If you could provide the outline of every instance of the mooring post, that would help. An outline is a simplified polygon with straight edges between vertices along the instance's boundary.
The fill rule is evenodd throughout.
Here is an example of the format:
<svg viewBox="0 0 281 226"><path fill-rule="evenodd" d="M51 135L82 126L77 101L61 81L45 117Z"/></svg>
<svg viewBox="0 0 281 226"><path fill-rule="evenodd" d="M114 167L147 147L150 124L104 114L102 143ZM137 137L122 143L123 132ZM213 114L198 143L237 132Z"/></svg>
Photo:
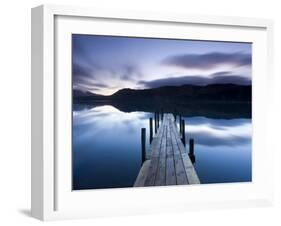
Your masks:
<svg viewBox="0 0 281 226"><path fill-rule="evenodd" d="M179 115L179 125L180 129L179 127L180 131L180 137L182 137L182 122L181 115Z"/></svg>
<svg viewBox="0 0 281 226"><path fill-rule="evenodd" d="M155 131L155 135L157 132L157 114L155 111L154 118L154 123Z"/></svg>
<svg viewBox="0 0 281 226"><path fill-rule="evenodd" d="M160 114L158 110L157 115L157 131L159 128L160 118Z"/></svg>
<svg viewBox="0 0 281 226"><path fill-rule="evenodd" d="M142 128L141 131L141 142L142 158L142 162L143 164L146 159L146 153L145 149L146 143L146 128Z"/></svg>
<svg viewBox="0 0 281 226"><path fill-rule="evenodd" d="M192 139L189 139L189 155L194 155L194 139L190 138Z"/></svg>
<svg viewBox="0 0 281 226"><path fill-rule="evenodd" d="M150 144L152 142L153 136L153 121L152 116L149 120L150 136Z"/></svg>
<svg viewBox="0 0 281 226"><path fill-rule="evenodd" d="M189 154L188 154L190 158L192 163L194 164L195 162L194 147L194 139L189 139Z"/></svg>
<svg viewBox="0 0 281 226"><path fill-rule="evenodd" d="M179 119L179 134L181 139L182 133L182 129L181 128L182 124L181 126L181 121Z"/></svg>
<svg viewBox="0 0 281 226"><path fill-rule="evenodd" d="M185 121L186 120L182 119L182 141L185 147L186 144L185 139Z"/></svg>

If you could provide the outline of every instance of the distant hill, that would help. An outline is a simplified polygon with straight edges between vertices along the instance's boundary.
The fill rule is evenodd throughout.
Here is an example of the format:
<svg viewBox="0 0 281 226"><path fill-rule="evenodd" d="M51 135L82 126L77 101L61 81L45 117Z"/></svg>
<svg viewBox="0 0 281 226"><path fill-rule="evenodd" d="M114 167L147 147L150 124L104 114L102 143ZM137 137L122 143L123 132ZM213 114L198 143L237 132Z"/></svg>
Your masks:
<svg viewBox="0 0 281 226"><path fill-rule="evenodd" d="M176 86L166 86L158 88L138 90L130 89L122 89L109 96L104 96L91 93L86 95L74 96L73 101L78 104L82 103L91 106L96 106L111 105L124 112L142 111L149 112L157 111L161 109L165 112L172 112L177 111L183 115L190 116L197 115L206 116L214 118L237 118L235 117L251 118L251 106L252 90L251 86L246 85L220 84L215 85L199 86L190 85Z"/></svg>
<svg viewBox="0 0 281 226"><path fill-rule="evenodd" d="M103 96L101 95L95 94L88 91L83 91L75 89L74 89L72 93L73 97L73 98L77 98L90 97L90 98L92 97Z"/></svg>
<svg viewBox="0 0 281 226"><path fill-rule="evenodd" d="M200 101L242 101L251 102L252 96L252 86L248 86L229 84L215 84L217 85L197 86L192 85L172 86L165 86L157 88L149 89L122 89L113 94L109 96L105 96L92 93L88 92L84 92L76 90L73 91L73 98L79 99L92 100L112 100L116 101L120 100L127 101L135 101L148 99L163 100L171 100Z"/></svg>
<svg viewBox="0 0 281 226"><path fill-rule="evenodd" d="M74 99L98 101L144 101L148 100L163 101L168 102L172 101L179 102L185 101L194 102L207 102L209 101L214 102L223 101L246 102L251 102L252 94L252 87L248 85L221 84L220 84L213 84L215 85L199 86L192 85L172 86L167 86L156 88L135 90L137 89L122 89L113 94L109 96L105 96L94 94L89 92L85 93L73 92Z"/></svg>
<svg viewBox="0 0 281 226"><path fill-rule="evenodd" d="M187 101L243 101L250 102L252 97L251 93L252 91L251 86L247 86L230 84L213 84L215 85L199 86L190 85L174 86L168 86L150 89L137 90L131 89L123 89L118 91L109 97L110 99L119 100L117 99L134 100L152 99L159 100L171 100L178 101L182 100Z"/></svg>

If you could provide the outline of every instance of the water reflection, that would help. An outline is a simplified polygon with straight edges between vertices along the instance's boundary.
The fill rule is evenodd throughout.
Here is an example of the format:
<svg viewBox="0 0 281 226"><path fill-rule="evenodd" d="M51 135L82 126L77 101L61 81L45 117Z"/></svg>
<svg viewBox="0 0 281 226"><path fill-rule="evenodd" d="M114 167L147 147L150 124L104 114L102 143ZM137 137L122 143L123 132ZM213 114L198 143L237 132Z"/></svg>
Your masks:
<svg viewBox="0 0 281 226"><path fill-rule="evenodd" d="M251 146L252 126L251 119L211 119L203 117L192 117L188 118L185 118L186 124L186 139L194 139L195 143L194 158L196 155L196 160L194 165L202 183L207 183L239 182L244 182L251 181L252 177L252 166L251 161L252 157L251 152Z"/></svg>
<svg viewBox="0 0 281 226"><path fill-rule="evenodd" d="M73 189L101 188L122 187L132 186L141 165L140 140L140 128L146 128L148 125L148 118L152 114L143 112L128 113L124 113L110 106L104 106L88 109L74 110L73 115Z"/></svg>
<svg viewBox="0 0 281 226"><path fill-rule="evenodd" d="M194 117L190 118L184 118L187 123L186 128L186 133L189 137L190 133L196 139L196 143L201 145L210 146L229 146L229 145L233 146L245 144L249 144L251 141L251 119L227 119L229 120L221 119L210 119L202 117Z"/></svg>
<svg viewBox="0 0 281 226"><path fill-rule="evenodd" d="M73 107L73 189L113 188L116 187L131 187L136 178L142 163L141 152L141 128L145 128L149 132L149 118L154 116L154 113L140 111L130 112L123 112L112 106L95 106L75 104ZM189 148L189 139L194 139L194 153L190 155L199 176L201 183L211 183L251 181L251 119L247 118L215 119L200 116L193 117L184 117L186 123L185 130L187 144L186 145L187 153ZM146 150L148 150L149 138L147 133Z"/></svg>

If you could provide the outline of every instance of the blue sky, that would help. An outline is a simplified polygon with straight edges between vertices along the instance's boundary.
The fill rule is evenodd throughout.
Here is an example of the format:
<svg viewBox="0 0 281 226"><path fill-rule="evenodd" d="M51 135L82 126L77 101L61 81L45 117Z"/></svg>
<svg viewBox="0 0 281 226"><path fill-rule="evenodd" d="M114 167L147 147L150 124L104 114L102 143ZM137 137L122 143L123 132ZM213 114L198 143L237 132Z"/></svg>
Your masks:
<svg viewBox="0 0 281 226"><path fill-rule="evenodd" d="M72 34L72 66L73 88L83 91L88 91L99 94L109 95L123 88L143 89L148 88L153 88L166 85L181 85L185 84L204 85L219 83L231 83L245 85L251 84L252 46L250 43L217 42L207 41L178 40L143 38L137 38L110 36L103 36Z"/></svg>

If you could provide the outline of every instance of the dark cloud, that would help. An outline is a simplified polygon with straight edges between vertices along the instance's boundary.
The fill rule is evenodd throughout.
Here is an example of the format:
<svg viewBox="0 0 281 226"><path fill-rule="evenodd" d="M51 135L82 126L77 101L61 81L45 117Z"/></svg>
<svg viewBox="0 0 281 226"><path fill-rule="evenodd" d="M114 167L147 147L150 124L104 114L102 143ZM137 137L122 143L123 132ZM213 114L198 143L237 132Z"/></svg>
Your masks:
<svg viewBox="0 0 281 226"><path fill-rule="evenodd" d="M89 91L93 84L93 81L95 81L94 71L92 68L85 66L83 66L77 63L73 63L72 68L73 88L83 91Z"/></svg>
<svg viewBox="0 0 281 226"><path fill-rule="evenodd" d="M117 74L120 74L120 79L122 80L126 80L133 81L138 80L143 76L141 71L137 66L132 64L127 64L129 65L125 65L121 68L119 73Z"/></svg>
<svg viewBox="0 0 281 226"><path fill-rule="evenodd" d="M213 84L232 84L245 85L249 85L251 84L251 80L245 77L237 75L228 75L224 76L211 77L195 76L190 76L174 77L159 79L148 81L141 81L137 84L143 86L146 88L155 88L163 86L178 86L188 84L202 86Z"/></svg>
<svg viewBox="0 0 281 226"><path fill-rule="evenodd" d="M111 88L111 86L98 81L96 77L96 72L95 68L91 68L77 64L73 64L72 72L73 74L73 88L78 90L85 91L99 91L103 88Z"/></svg>
<svg viewBox="0 0 281 226"><path fill-rule="evenodd" d="M77 63L73 63L72 68L72 73L74 78L79 77L91 77L93 76L92 71L93 71L92 68L85 66L83 66Z"/></svg>
<svg viewBox="0 0 281 226"><path fill-rule="evenodd" d="M232 53L210 52L212 53L202 54L191 54L177 55L169 57L163 60L162 63L166 65L172 66L176 66L185 68L198 69L206 70L214 68L217 66L225 64L236 66L247 66L251 65L252 61L252 59L251 54L242 53L240 52Z"/></svg>

